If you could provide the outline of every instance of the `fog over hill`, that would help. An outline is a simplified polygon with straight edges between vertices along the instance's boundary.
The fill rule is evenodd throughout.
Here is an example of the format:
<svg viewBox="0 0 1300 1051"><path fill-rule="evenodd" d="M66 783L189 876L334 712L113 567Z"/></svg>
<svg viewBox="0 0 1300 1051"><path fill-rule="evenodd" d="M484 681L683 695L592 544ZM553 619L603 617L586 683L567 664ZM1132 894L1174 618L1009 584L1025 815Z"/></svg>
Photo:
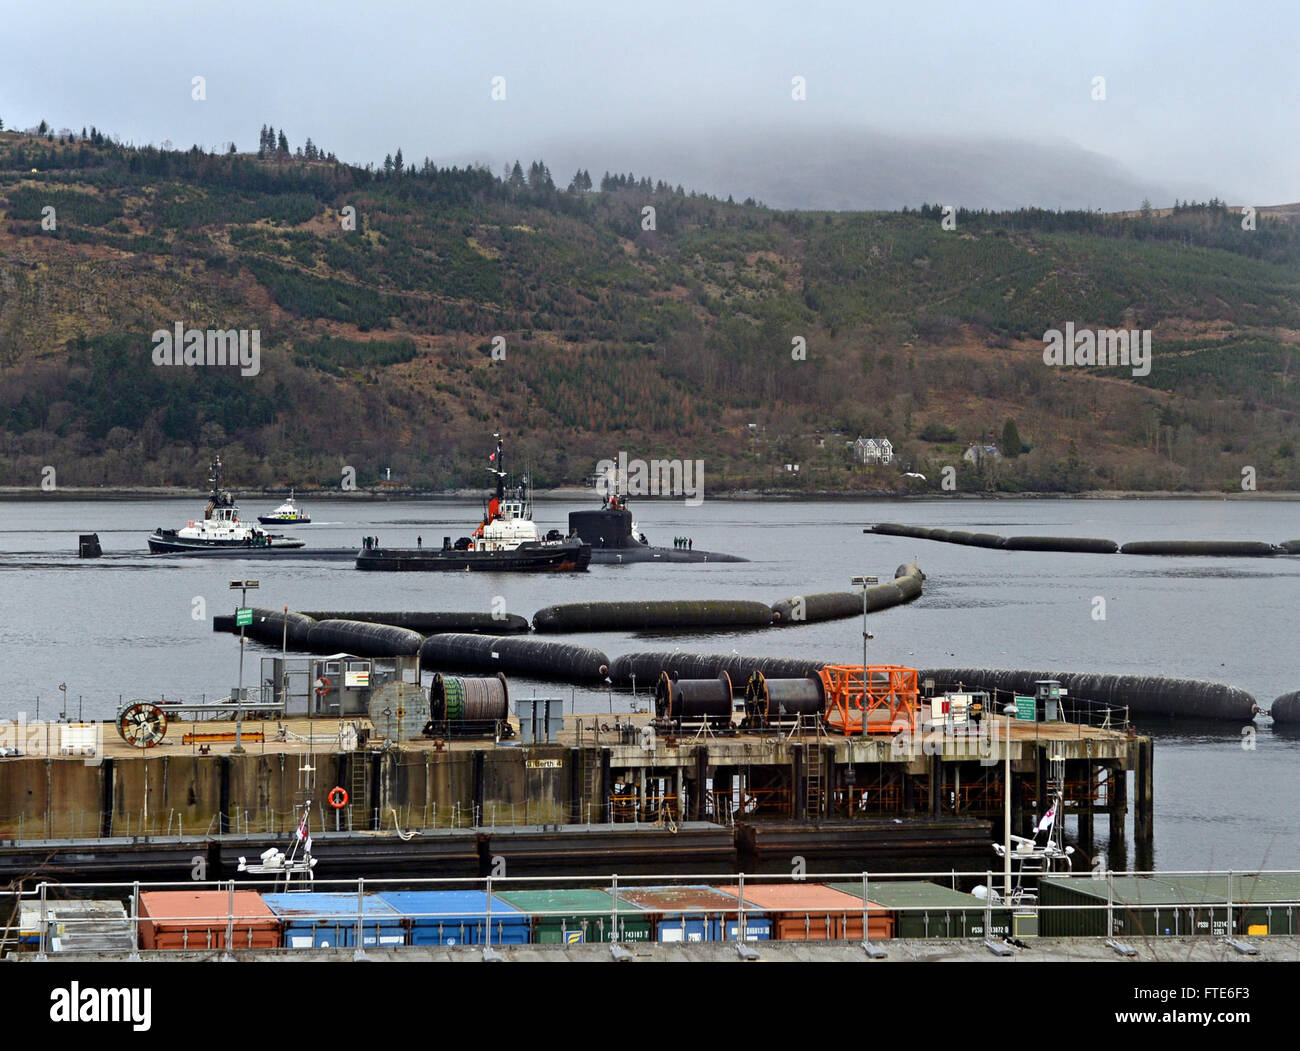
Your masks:
<svg viewBox="0 0 1300 1051"><path fill-rule="evenodd" d="M952 137L897 134L850 126L790 129L733 126L716 132L661 133L644 131L546 137L521 148L520 159L544 158L558 184L565 185L576 169L585 167L596 181L605 170L661 179L688 189L742 200L750 196L774 208L849 210L912 208L923 202L949 203L966 208L1013 209L1026 206L1114 211L1137 208L1145 198L1158 207L1180 199L1240 199L1232 187L1212 186L1197 178L1170 185L1133 175L1122 162L1062 140L1044 142L988 137ZM478 154L447 159L452 163L482 162L497 172L515 159Z"/></svg>

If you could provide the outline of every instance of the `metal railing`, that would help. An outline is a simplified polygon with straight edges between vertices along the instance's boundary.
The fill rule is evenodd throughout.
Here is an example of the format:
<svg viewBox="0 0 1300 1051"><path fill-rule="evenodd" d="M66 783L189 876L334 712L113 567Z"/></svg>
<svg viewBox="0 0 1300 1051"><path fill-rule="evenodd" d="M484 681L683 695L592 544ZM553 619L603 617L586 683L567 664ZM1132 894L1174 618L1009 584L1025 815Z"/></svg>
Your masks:
<svg viewBox="0 0 1300 1051"><path fill-rule="evenodd" d="M8 895L13 910L0 931L0 946L23 939L21 904L36 905L36 957L43 960L49 954L53 914L63 902L115 900L124 904L127 930L137 956L143 925L194 932L204 943L191 945L183 934L181 951L220 949L229 954L241 938L252 949L254 925L279 932L307 923L330 926L351 935L354 956L364 957L366 947L380 945L380 928L401 927L405 943L420 929L456 927L465 945L521 944L511 932L526 924L531 934L538 920L584 916L597 921L603 937L604 914L583 906L523 910L493 896L515 890L569 888L603 891L609 898L609 942L627 941L628 922L659 932L659 941L736 941L789 940L788 933L773 939L772 921L777 917L804 918L805 937L792 940L888 942L895 936L894 920L910 913L940 917L950 929L953 915L961 916L963 934L946 936L989 940L1002 931L1011 934L1011 915L1044 917L1058 911L1105 917L1091 937L1110 938L1119 933L1150 938L1141 917L1172 918L1176 935L1234 937L1247 910L1264 910L1270 926L1274 912L1286 913L1286 933L1300 934L1300 894L1263 900L1249 892L1257 881L1288 880L1300 888L1300 873L1294 870L1130 871L1073 875L1075 887L1090 887L1092 900L1053 904L1001 900L998 892L1001 876L992 871L945 871L900 873L841 872L796 874L702 873L689 875L465 877L400 879L315 880L312 894L331 893L355 900L355 908L308 910L282 915L237 908L236 893L282 888L276 880L41 884L25 892ZM459 905L444 910L404 909L383 915L366 907L382 891L467 890L481 892L482 908ZM871 896L900 881L983 888L983 901L973 895L969 905L948 900L912 905L886 905ZM830 883L851 884L861 907L824 901L756 902L746 896L772 886L823 887ZM205 913L168 913L142 907L142 896L158 891L217 892L226 907ZM1169 880L1183 880L1184 899L1129 900L1115 889L1116 879L1151 879L1165 890ZM688 901L648 904L642 891L651 888L690 888L699 898L701 886L718 899L699 906ZM883 920L884 937L873 935L872 916ZM65 929L76 929L75 917L57 921ZM1205 881L1200 894L1188 880ZM680 936L664 938L676 924ZM849 933L860 919L861 935Z"/></svg>

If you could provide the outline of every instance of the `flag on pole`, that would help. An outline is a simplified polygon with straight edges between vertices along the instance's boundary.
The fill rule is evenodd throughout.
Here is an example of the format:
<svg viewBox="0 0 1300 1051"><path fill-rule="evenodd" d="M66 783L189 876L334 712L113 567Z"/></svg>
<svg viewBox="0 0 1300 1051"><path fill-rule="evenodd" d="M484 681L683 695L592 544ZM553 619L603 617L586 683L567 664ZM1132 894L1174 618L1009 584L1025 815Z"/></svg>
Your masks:
<svg viewBox="0 0 1300 1051"><path fill-rule="evenodd" d="M1036 831L1040 833L1049 830L1054 822L1055 812L1055 804L1052 805L1037 825Z"/></svg>
<svg viewBox="0 0 1300 1051"><path fill-rule="evenodd" d="M495 461L496 457L496 453L494 452L489 457L490 461Z"/></svg>
<svg viewBox="0 0 1300 1051"><path fill-rule="evenodd" d="M312 842L311 838L307 830L309 813L304 807L304 813L296 832L297 839L303 842L305 851L310 854Z"/></svg>

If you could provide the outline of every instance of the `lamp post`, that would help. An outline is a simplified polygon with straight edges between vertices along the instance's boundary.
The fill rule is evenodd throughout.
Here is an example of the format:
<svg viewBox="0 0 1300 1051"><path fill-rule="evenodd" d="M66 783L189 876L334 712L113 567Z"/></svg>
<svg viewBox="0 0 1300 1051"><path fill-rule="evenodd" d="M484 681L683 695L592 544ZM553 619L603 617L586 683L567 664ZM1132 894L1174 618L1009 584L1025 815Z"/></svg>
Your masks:
<svg viewBox="0 0 1300 1051"><path fill-rule="evenodd" d="M240 650L238 696L236 726L236 741L231 754L243 754L245 750L242 745L242 726L244 695L243 678L245 635L243 611L246 607L246 598L247 590L260 588L259 580L233 580L228 583L231 590L237 589L241 591L241 601L237 615L240 631Z"/></svg>
<svg viewBox="0 0 1300 1051"><path fill-rule="evenodd" d="M878 576L855 576L850 579L853 586L862 586L863 604L863 626L862 630L863 646L863 686L864 700L867 688L866 677L867 657L867 642L874 637L867 631L867 587L878 583Z"/></svg>
<svg viewBox="0 0 1300 1051"><path fill-rule="evenodd" d="M1011 721L1017 711L1013 703L1004 709L1004 721L1006 726L1004 768L1004 900L1009 901L1011 890L1011 764L1010 755L1011 733Z"/></svg>

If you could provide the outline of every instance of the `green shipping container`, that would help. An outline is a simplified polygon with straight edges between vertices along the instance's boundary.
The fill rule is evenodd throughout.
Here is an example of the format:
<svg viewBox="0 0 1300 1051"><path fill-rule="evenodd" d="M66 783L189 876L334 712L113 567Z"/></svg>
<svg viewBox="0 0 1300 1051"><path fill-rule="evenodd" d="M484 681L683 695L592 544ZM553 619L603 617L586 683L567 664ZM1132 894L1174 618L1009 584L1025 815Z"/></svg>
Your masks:
<svg viewBox="0 0 1300 1051"><path fill-rule="evenodd" d="M868 881L867 890L869 901L890 911L895 920L894 937L918 939L937 938L984 938L986 911L983 901L973 895L926 881ZM993 937L1003 937L1011 932L1010 910L995 906L989 912ZM861 899L863 886L861 880L828 884L833 888Z"/></svg>
<svg viewBox="0 0 1300 1051"><path fill-rule="evenodd" d="M1217 896L1232 903L1235 933L1251 936L1300 933L1300 876L1266 873L1259 875L1208 876L1190 875L1166 877L1173 883Z"/></svg>
<svg viewBox="0 0 1300 1051"><path fill-rule="evenodd" d="M588 889L537 890L496 892L495 896L531 916L532 942L536 944L571 944L612 941L613 921L613 899L607 892ZM626 903L621 903L618 915L619 941L646 942L650 940L650 920Z"/></svg>
<svg viewBox="0 0 1300 1051"><path fill-rule="evenodd" d="M1179 884L1165 877L1129 876L1094 877L1090 875L1073 876L1046 876L1039 880L1040 928L1043 937L1055 937L1125 935L1134 937L1168 935L1224 935L1228 933L1229 919L1226 899L1197 886ZM1107 931L1107 908L1108 892L1113 903L1111 929Z"/></svg>

